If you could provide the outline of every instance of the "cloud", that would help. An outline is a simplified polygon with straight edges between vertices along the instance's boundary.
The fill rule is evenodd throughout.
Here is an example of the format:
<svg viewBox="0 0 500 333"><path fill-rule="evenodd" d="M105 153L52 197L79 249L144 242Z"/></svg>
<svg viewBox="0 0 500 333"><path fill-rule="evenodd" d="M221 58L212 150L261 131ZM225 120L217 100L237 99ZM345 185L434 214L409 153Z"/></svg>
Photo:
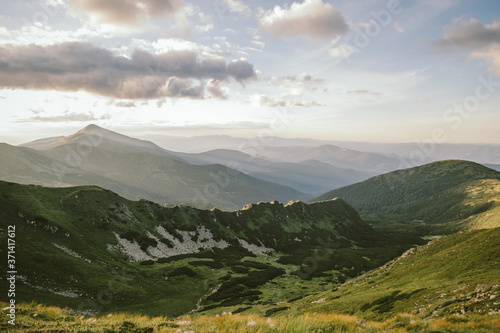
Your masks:
<svg viewBox="0 0 500 333"><path fill-rule="evenodd" d="M441 38L431 43L441 52L450 52L462 50L471 51L470 58L483 60L489 64L489 71L495 75L500 75L500 21L494 21L490 24L485 24L475 19L464 21L460 18L454 20L452 25L444 28Z"/></svg>
<svg viewBox="0 0 500 333"><path fill-rule="evenodd" d="M500 21L495 21L491 24L484 24L475 19L471 19L468 21L456 20L453 25L444 28L441 38L433 42L434 46L438 48L439 50L448 52L457 50L458 49L467 49L472 50L486 47L494 43L500 43Z"/></svg>
<svg viewBox="0 0 500 333"><path fill-rule="evenodd" d="M67 6L67 5L64 0L44 0L44 2L47 6L56 7L63 7Z"/></svg>
<svg viewBox="0 0 500 333"><path fill-rule="evenodd" d="M131 101L120 101L116 103L115 106L125 108L129 108L136 107L136 106L135 102Z"/></svg>
<svg viewBox="0 0 500 333"><path fill-rule="evenodd" d="M128 26L134 26L149 18L174 14L178 12L184 7L184 0L108 0L104 1L100 0L70 0L70 5L76 10L83 11L102 22Z"/></svg>
<svg viewBox="0 0 500 333"><path fill-rule="evenodd" d="M375 103L376 101L377 100L372 97L378 97L382 96L382 93L365 89L358 89L360 90L355 90L347 91L347 94L352 94L359 95L358 101L365 103Z"/></svg>
<svg viewBox="0 0 500 333"><path fill-rule="evenodd" d="M109 114L106 114L100 117L95 117L92 112L84 113L66 112L62 115L58 116L49 116L45 117L39 115L40 111L33 110L31 111L36 115L28 118L18 120L18 122L84 122L102 120L107 120L111 118Z"/></svg>
<svg viewBox="0 0 500 333"><path fill-rule="evenodd" d="M238 0L220 0L230 11L240 13L248 13L250 12L250 8L243 2Z"/></svg>
<svg viewBox="0 0 500 333"><path fill-rule="evenodd" d="M222 82L218 80L210 80L207 85L207 90L213 98L220 99L227 99L227 93L223 86Z"/></svg>
<svg viewBox="0 0 500 333"><path fill-rule="evenodd" d="M336 59L349 59L350 56L356 52L356 48L346 43L344 43L340 45L329 50L329 55Z"/></svg>
<svg viewBox="0 0 500 333"><path fill-rule="evenodd" d="M353 90L346 92L349 94L359 94L366 95L381 96L382 94L382 93L365 89L360 89L362 90Z"/></svg>
<svg viewBox="0 0 500 333"><path fill-rule="evenodd" d="M394 22L392 25L393 28L400 33L404 33L405 31L399 24L398 22Z"/></svg>
<svg viewBox="0 0 500 333"><path fill-rule="evenodd" d="M297 84L301 85L306 84L312 84L323 83L324 79L312 77L310 74L306 73L302 73L298 75L291 75L283 77L272 77L269 79L270 83L275 84L277 84L281 86L288 86Z"/></svg>
<svg viewBox="0 0 500 333"><path fill-rule="evenodd" d="M172 77L167 81L166 88L166 95L170 97L187 97L195 99L202 99L204 95L204 88L202 84L195 86L191 79L183 78Z"/></svg>
<svg viewBox="0 0 500 333"><path fill-rule="evenodd" d="M235 78L237 81L242 82L249 79L255 79L257 75L254 69L253 64L249 63L244 57L238 60L234 60L227 65L227 70L228 74Z"/></svg>
<svg viewBox="0 0 500 333"><path fill-rule="evenodd" d="M258 76L253 65L245 59L234 60L226 64L225 58L208 55L201 56L199 52L194 50L171 50L156 55L136 48L130 58L115 55L110 51L85 43L72 42L47 46L30 45L26 46L0 46L0 88L35 90L85 91L105 96L123 99L153 99L167 97L203 98L205 80L213 80L228 81L232 79L241 83L254 79ZM199 84L193 85L196 80Z"/></svg>
<svg viewBox="0 0 500 333"><path fill-rule="evenodd" d="M491 73L497 76L500 76L500 43L492 45L473 52L471 53L470 57L474 59L481 59L485 61L490 64L488 68Z"/></svg>
<svg viewBox="0 0 500 333"><path fill-rule="evenodd" d="M214 27L213 23L207 23L209 24L202 25L198 25L194 27L194 30L198 32L207 32L214 29Z"/></svg>
<svg viewBox="0 0 500 333"><path fill-rule="evenodd" d="M190 22L189 16L192 16L191 8L186 7L186 9L181 11L174 16L174 22L170 28L163 33L163 36L169 38L178 38L186 40L190 40L192 31L191 20Z"/></svg>
<svg viewBox="0 0 500 333"><path fill-rule="evenodd" d="M302 96L306 91L317 90L317 85L324 82L324 79L315 78L310 75L306 73L301 73L303 74L292 76L294 75L283 77L272 77L268 79L269 84L279 87L281 89L286 90L293 95Z"/></svg>
<svg viewBox="0 0 500 333"><path fill-rule="evenodd" d="M272 11L267 11L259 20L259 30L270 33L275 37L288 39L298 37L306 37L319 40L327 40L345 34L348 30L348 26L340 12L334 9L332 5L328 3L323 3L323 0L304 0L303 4L294 2L289 8L285 7L275 6Z"/></svg>
<svg viewBox="0 0 500 333"><path fill-rule="evenodd" d="M298 75L292 75L281 77L272 77L266 78L267 84L274 88L275 87L284 92L278 96L274 97L270 97L262 94L253 94L250 100L252 104L257 106L274 107L302 107L325 106L316 102L305 100L304 95L309 92L316 91L319 85L324 82L324 79L312 77L310 74L304 73Z"/></svg>
<svg viewBox="0 0 500 333"><path fill-rule="evenodd" d="M265 47L265 42L258 40L252 40L251 43L262 49Z"/></svg>
<svg viewBox="0 0 500 333"><path fill-rule="evenodd" d="M269 97L265 95L254 94L251 98L251 102L255 105L267 107L306 107L321 106L325 106L313 101L293 100L298 96L290 95L283 95L276 97Z"/></svg>

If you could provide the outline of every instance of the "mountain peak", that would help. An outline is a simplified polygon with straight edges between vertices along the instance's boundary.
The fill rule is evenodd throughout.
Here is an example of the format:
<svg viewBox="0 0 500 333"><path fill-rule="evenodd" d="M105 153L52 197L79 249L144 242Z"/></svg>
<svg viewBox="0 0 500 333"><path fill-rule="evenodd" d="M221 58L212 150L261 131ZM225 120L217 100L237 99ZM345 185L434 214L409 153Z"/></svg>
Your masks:
<svg viewBox="0 0 500 333"><path fill-rule="evenodd" d="M86 133L91 131L100 130L104 130L104 129L94 124L90 124L88 125L77 132L78 133Z"/></svg>
<svg viewBox="0 0 500 333"><path fill-rule="evenodd" d="M66 137L67 140L78 140L84 137L89 135L94 136L99 136L106 139L114 141L120 141L124 139L131 139L131 138L113 131L105 129L94 124L90 124L75 133Z"/></svg>
<svg viewBox="0 0 500 333"><path fill-rule="evenodd" d="M89 140L94 145L98 145L102 148L109 150L121 152L144 152L153 153L159 155L169 155L168 151L151 142L130 137L99 126L95 124L90 124L75 133L67 136L58 137L39 140L22 145L25 147L41 150L46 150L69 144L89 144Z"/></svg>

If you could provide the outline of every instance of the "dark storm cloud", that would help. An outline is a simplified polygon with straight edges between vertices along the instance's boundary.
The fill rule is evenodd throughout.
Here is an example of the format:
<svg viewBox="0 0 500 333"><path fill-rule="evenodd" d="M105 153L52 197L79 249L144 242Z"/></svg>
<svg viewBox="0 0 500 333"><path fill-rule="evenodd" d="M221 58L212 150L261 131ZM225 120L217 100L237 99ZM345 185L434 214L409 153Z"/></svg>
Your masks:
<svg viewBox="0 0 500 333"><path fill-rule="evenodd" d="M160 54L152 54L142 50L135 50L130 58L116 55L110 51L85 43L72 42L47 46L30 45L26 46L15 46L9 45L0 47L0 88L42 90L75 91L81 90L105 96L127 99L151 99L165 97L203 98L204 92L205 80L227 81L231 79L242 82L256 78L256 73L251 63L244 59L235 60L226 65L225 58L212 58L204 59L195 51L190 50L178 51L170 51ZM192 80L200 82L195 85Z"/></svg>

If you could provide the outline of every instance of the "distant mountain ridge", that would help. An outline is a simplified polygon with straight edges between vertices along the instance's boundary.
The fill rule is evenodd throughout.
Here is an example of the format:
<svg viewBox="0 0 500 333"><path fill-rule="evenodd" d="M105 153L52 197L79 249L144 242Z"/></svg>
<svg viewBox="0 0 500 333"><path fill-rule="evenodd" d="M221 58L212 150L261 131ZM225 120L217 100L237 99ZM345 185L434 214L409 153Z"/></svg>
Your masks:
<svg viewBox="0 0 500 333"><path fill-rule="evenodd" d="M310 160L297 162L277 162L264 158L256 157L236 150L218 149L196 154L172 153L177 156L188 162L196 164L204 164L215 163L228 166L260 179L290 186L297 190L307 193L315 194L319 194L330 188L336 188L355 183L366 179L375 174L368 172L363 172L350 169L345 169L336 167L330 164L314 160Z"/></svg>
<svg viewBox="0 0 500 333"><path fill-rule="evenodd" d="M468 160L483 164L500 164L500 144L476 143L446 143L436 144L424 142L400 143L365 142L329 140L322 140L303 138L283 138L274 136L251 138L234 137L218 135L193 137L178 137L158 135L148 135L143 137L155 142L161 146L171 150L197 153L217 149L225 149L238 150L250 153L249 148L253 150L264 145L275 147L316 147L326 145L331 145L362 152L368 152L391 157L400 157L411 162L415 166L441 160L454 159ZM416 152L425 156L423 161L419 156L418 161L412 158Z"/></svg>
<svg viewBox="0 0 500 333"><path fill-rule="evenodd" d="M286 202L290 200L306 200L327 190L355 183L368 178L375 173L339 168L323 162L314 163L309 159L307 163L302 163L303 159L299 156L296 162L277 162L252 156L239 151L220 149L198 154L191 154L168 151L151 142L132 138L94 125L90 125L72 135L38 140L19 146L25 148L32 148L63 165L65 180L39 181L36 176L21 178L11 177L7 174L3 175L4 180L53 186L93 184L105 186L131 199L138 199L142 197L158 202L171 204L183 203L205 208L211 205L225 209L236 209L249 202L276 200ZM205 169L213 175L224 174L224 178L233 173L231 168L247 175L239 178L252 181L255 186L265 187L246 199L230 199L224 185L222 189L212 175L210 180L205 176L203 187L194 188L189 194L177 185L177 189L171 191L175 196L169 194L164 183L156 178L161 174L172 181L174 176L185 177L187 172L178 173L176 168L167 170L159 166L160 160L153 155L178 160L177 166L181 167L183 161L197 166L187 165L184 171ZM149 180L143 181L138 171L141 158L124 158L122 153L135 154L145 154L142 159L143 163L151 162L154 166L145 166L143 170L155 169L155 175L143 174ZM123 168L129 164L134 170L129 176ZM275 183L277 192L271 189L267 182ZM120 174L112 171L112 167L120 169ZM242 185L240 192L249 191ZM80 174L76 180L72 178L74 174ZM112 160L122 160L117 164ZM164 165L173 165L170 161ZM239 191L232 190L233 195ZM209 164L220 164L216 167ZM110 152L106 155L103 150ZM100 155L99 160L94 157ZM109 163L104 162L109 158ZM220 197L217 192L222 192Z"/></svg>
<svg viewBox="0 0 500 333"><path fill-rule="evenodd" d="M255 146L251 155L241 151L225 149L218 149L196 154L181 153L166 150L151 142L133 138L101 128L95 125L90 125L72 135L38 140L16 148L25 150L14 153L15 148L3 146L3 155L12 157L17 163L3 159L0 163L0 179L51 186L63 186L97 184L113 190L130 199L144 198L168 205L183 203L202 208L218 207L224 209L237 209L250 202L278 200L285 203L291 200L306 200L327 190L350 185L374 176L408 166L399 157L352 150L331 145L311 146ZM29 147L36 148L36 151L27 151ZM289 141L283 139L280 145Z"/></svg>
<svg viewBox="0 0 500 333"><path fill-rule="evenodd" d="M51 139L24 145L51 149L36 150L26 147L15 147L5 144L0 145L0 179L27 184L52 186L99 185L117 192L127 198L136 200L143 198L167 205L186 204L201 208L217 207L226 210L238 209L251 202L278 200L285 203L291 200L307 200L310 196L288 186L274 183L250 176L239 171L218 164L204 165L193 165L150 142L134 139L93 125L89 125L75 134L62 138Z"/></svg>
<svg viewBox="0 0 500 333"><path fill-rule="evenodd" d="M253 177L266 181L277 183L284 186L290 186L299 192L308 194L312 196L320 194L330 188L336 188L361 181L375 174L380 173L377 169L373 170L372 165L365 167L360 164L368 163L361 159L352 163L347 162L342 164L348 168L339 167L326 163L322 165L316 165L300 163L304 160L310 160L309 156L298 156L291 161L277 162L253 156L237 150L218 149L196 154L170 151L162 148L152 142L133 138L101 128L95 125L89 125L71 136L42 139L20 145L20 146L44 151L73 144L95 147L116 152L135 153L148 153L175 158L179 158L191 164L219 164L235 169ZM294 199L305 199L303 195Z"/></svg>
<svg viewBox="0 0 500 333"><path fill-rule="evenodd" d="M326 163L338 168L351 169L361 172L370 172L379 174L398 169L403 167L401 161L396 157L391 157L379 154L352 150L332 145L323 145L319 146L302 146L280 147L262 146L253 148L257 155L274 161L289 162L294 162L299 163L305 160L315 160Z"/></svg>

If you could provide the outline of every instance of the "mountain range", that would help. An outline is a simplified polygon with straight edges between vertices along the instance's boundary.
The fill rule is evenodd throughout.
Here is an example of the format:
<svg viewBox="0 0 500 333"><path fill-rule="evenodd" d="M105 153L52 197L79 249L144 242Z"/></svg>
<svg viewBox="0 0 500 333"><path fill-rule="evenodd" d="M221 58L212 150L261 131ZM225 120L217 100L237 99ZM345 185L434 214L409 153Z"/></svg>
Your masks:
<svg viewBox="0 0 500 333"><path fill-rule="evenodd" d="M359 182L368 178L377 173L336 167L331 164L312 159L296 162L288 162L272 161L272 159L256 157L250 155L236 150L218 149L196 154L176 153L173 154L192 164L220 164L228 166L254 177L264 180L280 184L285 184L293 188L309 194L322 193L328 190Z"/></svg>
<svg viewBox="0 0 500 333"><path fill-rule="evenodd" d="M492 301L497 291L492 283L498 275L497 255L499 222L497 209L499 173L472 162L444 161L384 175L338 190L345 197L306 203L298 201L284 205L276 201L250 204L237 211L201 210L185 206L166 208L147 200L129 201L108 190L94 186L47 188L39 186L0 182L1 228L6 231L7 225L16 225L18 250L20 276L19 301L37 300L49 305L69 306L85 314L128 311L154 315L167 314L176 316L190 312L218 313L222 310L263 314L334 310L381 319L399 312L413 311L418 314L447 313L498 311L496 303ZM476 298L475 284L482 284L486 293L472 306L470 295ZM450 298L457 292L449 290L455 283L464 296L454 303ZM372 200L380 200L381 210L370 209ZM468 270L477 275L457 274L449 270ZM444 303L435 296L441 292L449 296ZM394 180L396 187L391 189L384 177ZM425 296L431 308L416 300ZM453 235L438 240L435 233ZM443 258L448 258L449 266L442 266ZM436 239L429 244L415 249L430 239ZM348 202L360 208L361 216ZM372 291L375 282L382 287ZM474 264L474 258L481 258L481 263ZM373 295L366 299L367 289ZM471 237L477 241L467 243Z"/></svg>
<svg viewBox="0 0 500 333"><path fill-rule="evenodd" d="M254 155L237 150L219 149L196 153L181 153L91 125L70 136L42 139L16 147L0 143L0 255L6 257L9 226L16 226L16 297L25 331L82 331L106 318L122 318L117 312L188 319L170 319L155 328L137 328L139 320L124 319L100 331L147 332L178 329L197 330L192 324L201 318L219 324L224 313L239 314L233 318L246 320L241 329L251 330L250 322L299 320L295 328L285 328L281 331L301 331L300 320L322 331L469 331L495 332L499 328L500 172L472 161L446 160L400 170L400 157L340 148L335 145L260 147ZM32 301L66 309L51 314ZM319 324L310 318L326 318L334 313L339 316ZM9 327L2 316L0 329ZM77 318L89 318L83 325Z"/></svg>
<svg viewBox="0 0 500 333"><path fill-rule="evenodd" d="M269 201L277 200L287 202L293 199L305 199L308 195L284 185L273 183L250 176L236 170L218 164L194 165L186 162L152 143L134 139L91 125L69 137L48 139L27 144L22 147L16 147L5 144L0 145L2 156L7 156L0 163L0 179L27 184L34 184L50 186L65 186L91 184L106 187L130 199L139 199L143 198L167 205L184 204L206 208L216 207L227 210L238 209L250 202ZM28 147L47 148L40 151Z"/></svg>
<svg viewBox="0 0 500 333"><path fill-rule="evenodd" d="M418 141L411 143L356 142L351 141L320 140L305 138L284 138L273 136L267 136L251 138L233 137L225 135L200 136L196 137L179 137L163 135L148 135L141 138L155 142L166 149L194 153L198 153L216 149L226 149L243 151L256 156L255 147L267 146L275 148L284 147L317 147L331 145L361 152L368 152L395 158L410 159L414 167L415 166L441 160L454 159L468 160L483 164L500 164L500 144L462 143L438 143L428 140Z"/></svg>
<svg viewBox="0 0 500 333"><path fill-rule="evenodd" d="M393 153L382 153L358 151L329 144L288 146L286 144L322 143L316 140L287 139L271 140L275 145L263 146L258 142L241 149L218 149L197 153L188 153L164 149L153 142L132 138L94 125L90 125L73 135L36 140L16 147L3 145L2 149L18 159L22 156L30 161L17 160L26 167L22 176L15 169L11 175L9 167L0 165L0 179L28 184L32 183L50 186L61 186L93 184L109 188L130 199L144 198L163 204L171 205L183 203L202 208L238 209L249 202L278 200L285 203L291 200L307 200L330 190L353 184L384 173L413 166L413 162ZM30 165L39 171L50 170L41 174L30 174ZM27 150L13 154L17 148L29 148L36 151L31 153ZM163 167L167 167L172 177L166 180ZM182 179L192 189L188 191L178 179ZM234 192L234 185L242 189ZM148 165L142 168L141 162ZM119 173L111 171L121 169ZM493 153L491 160L496 160ZM493 164L487 165L496 168Z"/></svg>
<svg viewBox="0 0 500 333"><path fill-rule="evenodd" d="M10 156L0 162L0 179L22 183L50 186L66 186L92 184L108 188L129 199L139 199L143 198L167 205L186 204L201 208L218 208L228 210L239 209L249 202L270 201L277 200L285 203L291 200L307 200L330 189L356 183L378 173L372 169L371 159L387 159L373 153L362 158L363 153L351 152L349 159L340 167L311 157L319 157L318 153L306 154L292 162L285 162L252 156L235 150L215 150L197 154L182 153L166 150L151 142L128 137L90 124L75 134L65 137L56 137L37 140L16 147L5 144L1 144L2 156ZM333 156L328 161L343 159ZM337 148L329 147L332 154Z"/></svg>

